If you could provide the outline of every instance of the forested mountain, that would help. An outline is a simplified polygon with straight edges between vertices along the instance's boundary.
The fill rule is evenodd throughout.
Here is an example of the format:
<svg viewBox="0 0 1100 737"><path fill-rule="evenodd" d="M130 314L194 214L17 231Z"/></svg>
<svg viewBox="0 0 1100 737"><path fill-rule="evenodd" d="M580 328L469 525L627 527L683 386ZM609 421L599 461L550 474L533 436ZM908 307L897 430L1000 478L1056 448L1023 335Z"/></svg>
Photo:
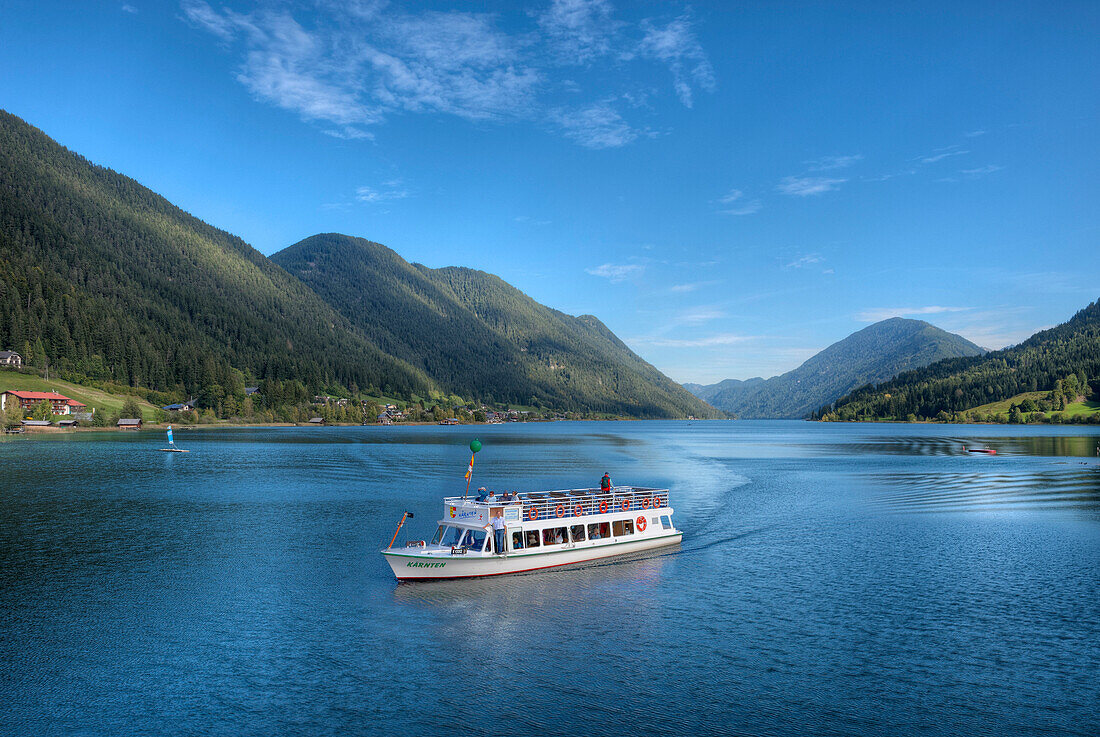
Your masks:
<svg viewBox="0 0 1100 737"><path fill-rule="evenodd" d="M83 376L156 389L220 394L247 378L295 379L310 387L336 383L346 386L387 388L395 392L426 390L430 382L423 373L379 351L309 289L238 238L194 218L128 177L89 163L14 116L0 110L0 345L27 352L26 358L41 365L47 357L52 366L76 378Z"/></svg>
<svg viewBox="0 0 1100 737"><path fill-rule="evenodd" d="M460 267L434 269L409 263L384 245L335 233L310 237L272 256L272 260L299 278L350 321L375 345L431 376L444 390L493 402L503 402L646 417L713 416L717 413L637 356L593 315L574 317L543 306L492 274Z"/></svg>
<svg viewBox="0 0 1100 737"><path fill-rule="evenodd" d="M736 391L748 389L765 381L762 377L754 377L746 380L727 379L715 384L705 385L694 383L683 383L684 388L696 396L713 405L712 400L716 397L726 395Z"/></svg>
<svg viewBox="0 0 1100 737"><path fill-rule="evenodd" d="M260 384L265 411L296 405L299 417L311 395L329 390L409 399L444 390L472 398L528 404L532 398L545 407L648 417L702 415L714 412L637 357L594 317L572 317L542 307L495 277L461 268L432 270L410 265L381 246L360 262L321 261L330 271L326 280L303 278L323 291L324 297L238 238L198 220L128 177L86 161L13 115L0 111L0 350L15 349L31 364L69 380L109 382L163 392L159 398L196 396L200 405L225 418L246 407L244 384ZM368 300L351 301L366 292L364 285L377 289ZM306 245L283 253L287 261ZM320 246L334 237L308 240Z"/></svg>
<svg viewBox="0 0 1100 737"><path fill-rule="evenodd" d="M694 392L718 408L744 418L802 418L859 386L888 379L903 371L922 366L945 358L981 355L982 349L958 335L949 333L923 321L900 318L890 318L867 327L828 347L792 371L767 380L752 379L736 383L725 382L700 388Z"/></svg>
<svg viewBox="0 0 1100 737"><path fill-rule="evenodd" d="M881 384L863 387L840 399L832 406L822 407L819 413L827 419L896 418L936 418L942 412L951 414L990 403L1006 400L1024 392L1051 391L1070 375L1077 377L1071 382L1084 390L1090 383L1100 390L1096 377L1100 376L1100 299L1080 311L1069 321L1057 327L1037 333L1021 344L977 357L944 360L916 370L905 372Z"/></svg>

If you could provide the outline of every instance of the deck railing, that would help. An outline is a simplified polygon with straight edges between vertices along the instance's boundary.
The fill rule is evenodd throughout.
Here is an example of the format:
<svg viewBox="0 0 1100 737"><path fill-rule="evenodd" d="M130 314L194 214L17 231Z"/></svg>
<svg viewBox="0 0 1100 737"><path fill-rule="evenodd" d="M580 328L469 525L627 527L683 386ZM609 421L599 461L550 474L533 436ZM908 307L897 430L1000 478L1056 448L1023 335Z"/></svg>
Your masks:
<svg viewBox="0 0 1100 737"><path fill-rule="evenodd" d="M490 507L497 507L522 504L522 517L524 521L573 518L615 512L642 512L649 509L669 507L669 495L667 489L621 486L615 486L609 493L598 489L579 489L542 492L521 493L511 500L504 500L497 496L492 501L478 502L473 498L450 497L444 499L445 504L458 506L463 504Z"/></svg>

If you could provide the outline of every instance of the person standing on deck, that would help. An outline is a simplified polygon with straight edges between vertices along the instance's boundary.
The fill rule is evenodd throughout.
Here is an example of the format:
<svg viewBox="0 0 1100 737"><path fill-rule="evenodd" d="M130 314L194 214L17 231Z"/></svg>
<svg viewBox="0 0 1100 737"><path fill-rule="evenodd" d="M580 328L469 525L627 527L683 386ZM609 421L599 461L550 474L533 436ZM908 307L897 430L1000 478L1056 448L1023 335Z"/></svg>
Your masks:
<svg viewBox="0 0 1100 737"><path fill-rule="evenodd" d="M494 534L495 551L499 556L504 554L505 523L501 512L492 518L492 526Z"/></svg>
<svg viewBox="0 0 1100 737"><path fill-rule="evenodd" d="M607 492L611 491L612 487L612 482L610 477L608 473L605 473L601 480L600 485L601 491Z"/></svg>

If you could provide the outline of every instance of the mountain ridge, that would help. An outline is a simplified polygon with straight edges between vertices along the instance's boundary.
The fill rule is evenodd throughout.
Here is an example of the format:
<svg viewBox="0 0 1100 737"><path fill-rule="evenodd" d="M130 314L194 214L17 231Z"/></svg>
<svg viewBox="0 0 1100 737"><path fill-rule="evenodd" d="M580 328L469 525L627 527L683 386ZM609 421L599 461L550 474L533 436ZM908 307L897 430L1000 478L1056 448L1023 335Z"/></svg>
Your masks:
<svg viewBox="0 0 1100 737"><path fill-rule="evenodd" d="M729 380L700 388L695 393L718 408L744 418L795 418L807 416L822 406L867 383L885 380L907 369L925 365L946 357L981 354L981 348L961 337L947 332L924 321L895 317L868 326L827 347L793 370L769 379Z"/></svg>

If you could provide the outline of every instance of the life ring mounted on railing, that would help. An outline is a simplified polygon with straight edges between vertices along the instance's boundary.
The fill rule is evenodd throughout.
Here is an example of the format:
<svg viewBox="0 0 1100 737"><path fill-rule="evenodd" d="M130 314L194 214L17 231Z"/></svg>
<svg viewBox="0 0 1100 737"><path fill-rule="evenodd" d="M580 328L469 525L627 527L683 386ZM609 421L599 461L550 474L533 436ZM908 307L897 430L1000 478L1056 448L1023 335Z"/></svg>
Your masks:
<svg viewBox="0 0 1100 737"><path fill-rule="evenodd" d="M653 499L653 507L656 509L664 506L659 496L655 496Z"/></svg>
<svg viewBox="0 0 1100 737"><path fill-rule="evenodd" d="M584 512L582 504L577 504L574 509L574 516L578 517L583 516Z"/></svg>
<svg viewBox="0 0 1100 737"><path fill-rule="evenodd" d="M642 508L647 510L650 506L651 501L648 497L643 499L642 504Z"/></svg>
<svg viewBox="0 0 1100 737"><path fill-rule="evenodd" d="M528 515L529 518L532 522L538 518L538 510L533 507L529 510Z"/></svg>
<svg viewBox="0 0 1100 737"><path fill-rule="evenodd" d="M631 503L629 499L625 499L622 503L621 507L623 511L627 511L631 508Z"/></svg>
<svg viewBox="0 0 1100 737"><path fill-rule="evenodd" d="M606 500L601 500L599 505L599 509L601 514L607 513L608 509L608 504Z"/></svg>
<svg viewBox="0 0 1100 737"><path fill-rule="evenodd" d="M556 508L555 513L558 518L562 518L564 515L564 509L563 505L559 504Z"/></svg>

